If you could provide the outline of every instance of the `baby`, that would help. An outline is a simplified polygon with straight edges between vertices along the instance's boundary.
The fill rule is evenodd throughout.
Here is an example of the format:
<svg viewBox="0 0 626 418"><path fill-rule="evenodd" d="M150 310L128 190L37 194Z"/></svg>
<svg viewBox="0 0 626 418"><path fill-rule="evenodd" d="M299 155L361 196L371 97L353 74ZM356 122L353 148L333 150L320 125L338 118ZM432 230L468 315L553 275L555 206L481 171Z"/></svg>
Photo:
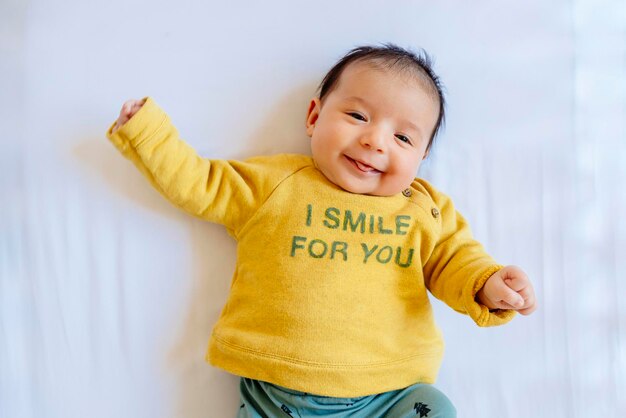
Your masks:
<svg viewBox="0 0 626 418"><path fill-rule="evenodd" d="M520 267L498 265L472 237L468 224L454 207L450 198L416 175L444 119L444 99L440 83L426 54L419 55L390 44L378 47L358 47L349 52L329 71L308 107L305 130L311 141L311 156L285 154L234 161L204 159L182 140L169 118L151 98L127 101L107 135L120 152L135 164L158 191L176 205L195 216L224 225L237 243L237 262L228 300L212 332L206 361L240 377L241 406L237 417L321 416L346 417L456 417L455 409L445 395L433 387L443 355L443 338L434 320L427 290L459 312L469 315L480 326L502 325L512 319L516 311L527 316L535 310L534 288Z"/></svg>

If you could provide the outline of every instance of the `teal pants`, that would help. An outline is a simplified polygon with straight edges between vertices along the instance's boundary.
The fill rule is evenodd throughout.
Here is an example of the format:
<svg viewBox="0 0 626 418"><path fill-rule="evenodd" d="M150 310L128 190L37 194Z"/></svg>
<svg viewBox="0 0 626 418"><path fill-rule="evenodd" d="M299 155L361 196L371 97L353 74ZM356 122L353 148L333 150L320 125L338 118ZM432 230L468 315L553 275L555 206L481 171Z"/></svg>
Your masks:
<svg viewBox="0 0 626 418"><path fill-rule="evenodd" d="M289 389L252 379L242 378L240 384L241 404L236 418L284 418L293 417L368 418L406 418L411 417L444 418L456 418L456 410L447 397L437 389L428 384L415 384L406 388L369 396L350 398L337 398L313 395Z"/></svg>

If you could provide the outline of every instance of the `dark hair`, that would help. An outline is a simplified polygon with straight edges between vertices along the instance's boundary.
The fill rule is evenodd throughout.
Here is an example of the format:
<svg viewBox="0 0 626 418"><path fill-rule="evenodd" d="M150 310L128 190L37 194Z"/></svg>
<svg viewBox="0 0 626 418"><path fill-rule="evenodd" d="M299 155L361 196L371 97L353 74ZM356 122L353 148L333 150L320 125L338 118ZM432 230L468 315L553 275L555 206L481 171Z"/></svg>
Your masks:
<svg viewBox="0 0 626 418"><path fill-rule="evenodd" d="M386 43L381 46L360 46L353 49L341 58L329 71L325 76L319 86L319 97L321 101L336 87L342 73L349 64L359 61L363 61L381 63L385 65L389 68L394 68L406 70L409 69L416 70L426 78L430 83L432 88L438 99L439 105L439 113L437 121L428 143L427 150L429 150L438 132L445 121L445 100L443 92L443 86L439 78L432 69L432 60L425 50L421 49L420 53L418 54L390 43Z"/></svg>

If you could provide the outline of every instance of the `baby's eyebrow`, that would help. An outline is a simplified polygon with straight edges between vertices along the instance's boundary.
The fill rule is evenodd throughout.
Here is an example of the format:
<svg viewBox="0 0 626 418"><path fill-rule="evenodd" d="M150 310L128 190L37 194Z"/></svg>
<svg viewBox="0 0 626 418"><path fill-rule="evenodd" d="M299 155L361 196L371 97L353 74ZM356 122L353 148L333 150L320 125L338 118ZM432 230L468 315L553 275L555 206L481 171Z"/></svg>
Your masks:
<svg viewBox="0 0 626 418"><path fill-rule="evenodd" d="M408 128L413 130L417 132L421 135L421 131L417 125L405 119L404 124L409 127Z"/></svg>
<svg viewBox="0 0 626 418"><path fill-rule="evenodd" d="M345 99L345 101L351 101L360 103L366 106L370 104L364 99L360 97L356 96L350 96Z"/></svg>

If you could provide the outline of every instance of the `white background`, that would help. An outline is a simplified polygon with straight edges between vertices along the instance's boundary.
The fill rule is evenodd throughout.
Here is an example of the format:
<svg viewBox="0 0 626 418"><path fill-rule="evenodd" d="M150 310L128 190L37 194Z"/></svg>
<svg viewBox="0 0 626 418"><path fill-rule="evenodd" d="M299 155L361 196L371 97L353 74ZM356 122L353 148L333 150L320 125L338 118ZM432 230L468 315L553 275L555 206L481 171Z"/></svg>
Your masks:
<svg viewBox="0 0 626 418"><path fill-rule="evenodd" d="M389 41L430 52L448 93L448 122L431 157L419 173L452 196L472 225L475 234L501 263L521 265L534 281L540 308L532 317L520 317L506 326L480 330L469 319L436 302L436 314L448 345L438 385L456 404L460 417L622 417L626 415L626 8L624 1L329 1L304 2L279 0L257 2L29 0L0 0L0 418L52 417L233 417L238 407L237 379L203 362L207 340L228 293L236 247L223 228L185 215L163 200L103 136L125 100L150 95L169 113L185 139L207 158L238 158L282 152L309 152L303 126L306 106L322 76L341 55L356 45Z"/></svg>

